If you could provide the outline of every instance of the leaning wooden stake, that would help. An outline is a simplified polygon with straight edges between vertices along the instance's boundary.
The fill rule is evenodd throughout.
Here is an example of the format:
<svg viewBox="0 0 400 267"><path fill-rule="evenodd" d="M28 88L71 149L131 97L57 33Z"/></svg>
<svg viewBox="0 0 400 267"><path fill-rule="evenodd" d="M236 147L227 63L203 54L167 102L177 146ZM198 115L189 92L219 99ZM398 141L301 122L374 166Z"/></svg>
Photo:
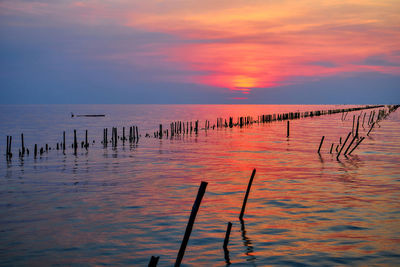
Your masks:
<svg viewBox="0 0 400 267"><path fill-rule="evenodd" d="M351 146L357 137L357 133L353 138L346 150L345 149L344 155L346 155Z"/></svg>
<svg viewBox="0 0 400 267"><path fill-rule="evenodd" d="M320 144L318 149L318 153L320 153L320 150L322 146L324 140L324 136L322 136Z"/></svg>
<svg viewBox="0 0 400 267"><path fill-rule="evenodd" d="M340 155L342 151L345 146L346 143L348 139L352 133L350 131L349 133L339 151L336 158L337 158L338 161Z"/></svg>
<svg viewBox="0 0 400 267"><path fill-rule="evenodd" d="M239 218L241 221L243 218L245 209L248 197L253 180L254 177L256 172L256 169L253 169L253 171L249 181L246 193L244 198L242 207L241 212Z"/></svg>
<svg viewBox="0 0 400 267"><path fill-rule="evenodd" d="M195 219L201 203L203 197L208 183L206 182L201 182L196 199L193 205L191 213L181 245L180 249L178 253L176 261L174 266L180 266L181 263L184 255L185 251L193 226Z"/></svg>
<svg viewBox="0 0 400 267"><path fill-rule="evenodd" d="M228 244L231 230L232 226L232 223L230 222L228 222L226 233L223 246L224 249L227 249Z"/></svg>
<svg viewBox="0 0 400 267"><path fill-rule="evenodd" d="M156 267L159 259L161 257L157 256L158 257L152 256L148 265L148 267Z"/></svg>
<svg viewBox="0 0 400 267"><path fill-rule="evenodd" d="M365 138L366 137L362 137L360 140L349 153L348 155L350 155L358 146Z"/></svg>

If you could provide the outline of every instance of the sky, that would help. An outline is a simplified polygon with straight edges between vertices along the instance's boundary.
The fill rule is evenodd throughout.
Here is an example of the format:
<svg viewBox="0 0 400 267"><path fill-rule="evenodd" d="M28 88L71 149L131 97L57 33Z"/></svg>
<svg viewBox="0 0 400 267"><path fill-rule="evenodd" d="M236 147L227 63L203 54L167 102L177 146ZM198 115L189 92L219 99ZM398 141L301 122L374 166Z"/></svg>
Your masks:
<svg viewBox="0 0 400 267"><path fill-rule="evenodd" d="M0 104L152 104L367 104L378 103L387 104L400 103L400 0L359 0L337 1L296 0L292 1L252 0L90 0L84 1L62 0L0 0Z"/></svg>

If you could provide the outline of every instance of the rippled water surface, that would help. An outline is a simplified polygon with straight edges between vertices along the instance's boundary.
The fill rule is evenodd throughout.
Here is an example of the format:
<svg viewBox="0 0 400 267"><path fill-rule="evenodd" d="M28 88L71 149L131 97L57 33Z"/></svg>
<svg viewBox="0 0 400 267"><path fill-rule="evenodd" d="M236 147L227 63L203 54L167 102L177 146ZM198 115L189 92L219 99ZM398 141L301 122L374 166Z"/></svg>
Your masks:
<svg viewBox="0 0 400 267"><path fill-rule="evenodd" d="M400 259L400 111L393 112L373 129L369 137L367 122L360 129L360 136L367 137L351 156L336 158L336 153L329 154L331 144L337 145L341 136L343 140L352 128L353 115L366 113L366 122L371 110L350 112L343 122L341 114L290 120L290 138L286 136L286 121L230 128L201 130L198 135L192 134L166 139L144 138L146 133L153 134L161 122L166 128L173 120L190 121L199 120L203 129L205 120L210 120L212 126L218 117L253 116L276 113L334 109L342 106L236 105L38 105L32 106L0 106L0 265L81 265L124 265L147 266L151 256L160 256L159 266L170 266L174 264L197 191L201 181L209 182L183 260L183 266L227 266L222 246L228 221L233 223L228 249L231 266L278 266L399 265ZM103 128L115 126L120 128L137 125L142 136L137 144L119 142L116 148L101 146ZM87 150L79 148L76 157L71 148L74 128L78 132L78 141L82 141L87 128L91 145ZM245 191L253 168L257 170L250 193L243 222L238 219ZM6 135L13 135L12 151L14 155L10 162L5 161ZM43 148L47 142L52 149L35 160L32 155L34 143ZM27 158L19 159L20 135L23 131L25 143L31 152ZM62 131L67 133L67 150L65 155L55 149L55 144L62 141ZM105 118L71 118L70 111L79 114L106 114ZM320 154L316 153L322 136L326 136Z"/></svg>

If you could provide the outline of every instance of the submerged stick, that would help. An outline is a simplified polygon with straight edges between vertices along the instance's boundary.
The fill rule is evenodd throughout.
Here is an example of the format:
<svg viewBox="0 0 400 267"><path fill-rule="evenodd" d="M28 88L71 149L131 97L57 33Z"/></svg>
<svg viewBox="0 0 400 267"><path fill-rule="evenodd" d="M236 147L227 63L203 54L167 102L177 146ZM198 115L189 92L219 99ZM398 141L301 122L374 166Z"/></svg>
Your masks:
<svg viewBox="0 0 400 267"><path fill-rule="evenodd" d="M366 137L362 137L360 140L349 153L348 155L350 155L358 146L365 138Z"/></svg>
<svg viewBox="0 0 400 267"><path fill-rule="evenodd" d="M330 149L330 154L332 154L332 151L334 144L333 142Z"/></svg>
<svg viewBox="0 0 400 267"><path fill-rule="evenodd" d="M228 245L230 234L232 226L232 223L230 222L228 222L226 233L224 241L223 248L226 249Z"/></svg>
<svg viewBox="0 0 400 267"><path fill-rule="evenodd" d="M340 151L338 153L336 159L337 157L337 161L338 160L341 153L347 141L351 134L351 133L350 131L344 142L342 146L341 147Z"/></svg>
<svg viewBox="0 0 400 267"><path fill-rule="evenodd" d="M198 211L208 183L206 182L201 182L196 199L193 205L191 213L186 229L183 240L182 241L180 249L178 253L176 261L174 267L180 266L180 265L182 261L185 251L193 226L196 216Z"/></svg>
<svg viewBox="0 0 400 267"><path fill-rule="evenodd" d="M318 153L320 153L320 150L324 140L324 136L322 136L320 144L318 149Z"/></svg>
<svg viewBox="0 0 400 267"><path fill-rule="evenodd" d="M242 219L243 218L246 205L248 197L253 180L254 177L256 172L256 169L254 168L251 176L249 181L245 196L243 202L241 212L239 218L240 219Z"/></svg>

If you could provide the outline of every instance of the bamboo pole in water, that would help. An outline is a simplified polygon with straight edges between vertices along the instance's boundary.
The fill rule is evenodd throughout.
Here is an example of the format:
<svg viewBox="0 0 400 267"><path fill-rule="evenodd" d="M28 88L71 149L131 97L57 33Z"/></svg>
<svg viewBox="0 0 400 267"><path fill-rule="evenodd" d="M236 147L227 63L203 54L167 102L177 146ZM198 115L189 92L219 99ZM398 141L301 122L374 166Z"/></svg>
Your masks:
<svg viewBox="0 0 400 267"><path fill-rule="evenodd" d="M156 256L151 256L150 263L149 261L148 267L156 267L160 257L159 256L155 257Z"/></svg>
<svg viewBox="0 0 400 267"><path fill-rule="evenodd" d="M349 153L349 156L358 146L365 138L366 137L362 137L360 140Z"/></svg>
<svg viewBox="0 0 400 267"><path fill-rule="evenodd" d="M249 181L245 196L243 202L241 210L239 217L240 220L242 220L244 215L245 209L247 202L249 194L251 187L256 171L256 169L254 168L251 176Z"/></svg>
<svg viewBox="0 0 400 267"><path fill-rule="evenodd" d="M181 264L185 251L193 226L198 210L199 210L202 199L205 193L206 188L208 183L206 182L201 182L196 199L193 205L191 213L186 229L183 240L182 241L180 249L178 253L176 261L174 266L177 267Z"/></svg>
<svg viewBox="0 0 400 267"><path fill-rule="evenodd" d="M318 149L318 153L320 153L320 150L322 146L324 140L324 136L322 136L320 144Z"/></svg>
<svg viewBox="0 0 400 267"><path fill-rule="evenodd" d="M24 155L25 151L24 140L24 136L22 132L21 134L21 149L22 157Z"/></svg>
<svg viewBox="0 0 400 267"><path fill-rule="evenodd" d="M76 131L74 128L74 153L76 156L77 152L77 142Z"/></svg>
<svg viewBox="0 0 400 267"><path fill-rule="evenodd" d="M357 137L357 135L355 135L347 148L344 153L344 155L346 155L351 146Z"/></svg>
<svg viewBox="0 0 400 267"><path fill-rule="evenodd" d="M224 241L223 246L224 249L228 249L227 248L229 242L230 232L231 234L232 223L230 222L228 222L227 228Z"/></svg>
<svg viewBox="0 0 400 267"><path fill-rule="evenodd" d="M289 120L287 122L287 137L289 137L290 131L290 129L289 131L290 127Z"/></svg>
<svg viewBox="0 0 400 267"><path fill-rule="evenodd" d="M341 153L347 141L351 134L351 133L350 131L344 142L342 146L341 147L340 151L338 153L336 159L337 157L337 161L338 160Z"/></svg>

